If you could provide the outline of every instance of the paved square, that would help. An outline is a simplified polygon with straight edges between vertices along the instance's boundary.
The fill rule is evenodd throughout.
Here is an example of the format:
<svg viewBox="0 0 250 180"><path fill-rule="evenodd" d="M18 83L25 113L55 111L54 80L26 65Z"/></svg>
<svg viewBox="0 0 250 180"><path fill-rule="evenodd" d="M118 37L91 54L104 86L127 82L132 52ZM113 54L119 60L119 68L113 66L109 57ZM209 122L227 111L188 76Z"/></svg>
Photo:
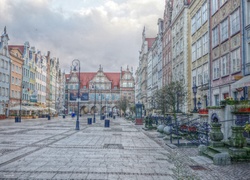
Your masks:
<svg viewBox="0 0 250 180"><path fill-rule="evenodd" d="M237 175L244 179L250 178L250 175L248 171L249 163L242 164L223 167L214 166L211 161L203 157L198 156L197 148L177 148L173 149L166 145L166 141L155 131L144 131L141 126L135 126L133 123L122 118L111 119L110 127L104 127L104 121L97 119L97 123L90 125L87 124L87 117L80 117L80 131L75 130L76 119L58 117L50 120L44 119L40 119L24 120L20 123L14 123L14 120L4 120L0 121L0 179L121 179L152 180L191 179L235 179ZM200 165L205 167L205 170L194 170L189 167ZM235 171L228 174L228 170Z"/></svg>

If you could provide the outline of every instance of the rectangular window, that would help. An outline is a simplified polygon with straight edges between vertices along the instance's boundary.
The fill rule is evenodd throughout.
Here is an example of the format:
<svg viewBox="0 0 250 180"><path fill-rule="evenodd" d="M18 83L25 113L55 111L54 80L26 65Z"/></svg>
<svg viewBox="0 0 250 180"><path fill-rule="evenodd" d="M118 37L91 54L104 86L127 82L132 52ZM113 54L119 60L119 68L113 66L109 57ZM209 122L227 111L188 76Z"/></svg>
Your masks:
<svg viewBox="0 0 250 180"><path fill-rule="evenodd" d="M192 84L196 84L196 70L195 68L192 72Z"/></svg>
<svg viewBox="0 0 250 180"><path fill-rule="evenodd" d="M4 60L2 58L1 63L1 67L4 68Z"/></svg>
<svg viewBox="0 0 250 180"><path fill-rule="evenodd" d="M250 44L249 42L247 47L248 49L247 53L248 55L246 59L246 63L250 63ZM1 78L0 77L0 79L1 79Z"/></svg>
<svg viewBox="0 0 250 180"><path fill-rule="evenodd" d="M220 77L219 74L220 71L218 70L220 70L219 65L219 59L214 61L213 62L213 79L218 79Z"/></svg>
<svg viewBox="0 0 250 180"><path fill-rule="evenodd" d="M212 0L212 5L211 3L212 7L212 14L214 14L218 9L218 0Z"/></svg>
<svg viewBox="0 0 250 180"><path fill-rule="evenodd" d="M207 84L209 79L208 67L208 63L207 63L203 65L203 84Z"/></svg>
<svg viewBox="0 0 250 180"><path fill-rule="evenodd" d="M222 57L221 60L221 67L222 71L221 72L221 76L225 76L229 74L229 64L228 55L226 55Z"/></svg>
<svg viewBox="0 0 250 180"><path fill-rule="evenodd" d="M240 30L240 24L239 13L239 9L237 9L234 13L230 15L230 25L231 35L235 34L236 33Z"/></svg>
<svg viewBox="0 0 250 180"><path fill-rule="evenodd" d="M221 42L222 42L228 38L228 19L226 19L221 23L220 27L222 28L220 28L221 34L220 32L221 36Z"/></svg>
<svg viewBox="0 0 250 180"><path fill-rule="evenodd" d="M9 62L5 61L5 69L8 69L8 63Z"/></svg>
<svg viewBox="0 0 250 180"><path fill-rule="evenodd" d="M201 50L202 44L202 38L201 38L197 41L196 45L197 49L197 59L201 57L202 55L202 48Z"/></svg>
<svg viewBox="0 0 250 180"><path fill-rule="evenodd" d="M196 27L198 30L201 26L201 9L199 9L196 15Z"/></svg>
<svg viewBox="0 0 250 180"><path fill-rule="evenodd" d="M196 16L194 15L191 20L191 30L192 34L194 34L196 30Z"/></svg>
<svg viewBox="0 0 250 180"><path fill-rule="evenodd" d="M218 37L218 27L215 27L212 31L212 47L216 47L214 46L218 45L219 42Z"/></svg>
<svg viewBox="0 0 250 180"><path fill-rule="evenodd" d="M198 83L197 85L201 85L203 83L202 80L203 80L202 73L202 66L201 66L198 68L197 69Z"/></svg>
<svg viewBox="0 0 250 180"><path fill-rule="evenodd" d="M176 48L175 50L176 52L175 51L177 57L179 54L179 42L177 42L175 48Z"/></svg>
<svg viewBox="0 0 250 180"><path fill-rule="evenodd" d="M219 106L219 95L217 94L218 95L214 95L214 104L215 106Z"/></svg>
<svg viewBox="0 0 250 180"><path fill-rule="evenodd" d="M237 72L241 70L240 63L241 59L240 52L240 48L237 49L231 52L231 73L233 73Z"/></svg>
<svg viewBox="0 0 250 180"><path fill-rule="evenodd" d="M5 96L5 88L2 88L2 96Z"/></svg>
<svg viewBox="0 0 250 180"><path fill-rule="evenodd" d="M202 38L203 48L202 46L203 54L204 55L208 53L209 46L208 48L208 33L204 34L204 36Z"/></svg>
<svg viewBox="0 0 250 180"><path fill-rule="evenodd" d="M175 52L175 46L173 46L173 55L172 53L173 57L174 59L176 55Z"/></svg>
<svg viewBox="0 0 250 180"><path fill-rule="evenodd" d="M208 17L207 4L207 2L205 2L202 7L202 24L203 24L207 21Z"/></svg>
<svg viewBox="0 0 250 180"><path fill-rule="evenodd" d="M196 59L196 44L195 42L192 46L192 61L193 63Z"/></svg>
<svg viewBox="0 0 250 180"><path fill-rule="evenodd" d="M183 52L183 48L184 44L183 39L182 37L180 40L180 52Z"/></svg>

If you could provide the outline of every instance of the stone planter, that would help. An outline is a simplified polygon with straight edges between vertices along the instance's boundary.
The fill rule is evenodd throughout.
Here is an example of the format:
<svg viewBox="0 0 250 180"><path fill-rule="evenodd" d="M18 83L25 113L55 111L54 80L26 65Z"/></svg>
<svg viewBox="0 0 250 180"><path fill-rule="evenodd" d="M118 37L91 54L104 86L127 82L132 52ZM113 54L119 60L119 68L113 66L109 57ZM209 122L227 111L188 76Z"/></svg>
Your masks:
<svg viewBox="0 0 250 180"><path fill-rule="evenodd" d="M224 136L221 130L221 124L219 123L212 123L211 126L211 133L210 131L209 136L211 140L211 146L216 147L220 147L224 146L224 143L220 141L223 140Z"/></svg>
<svg viewBox="0 0 250 180"><path fill-rule="evenodd" d="M211 126L212 126L211 128L211 132L209 134L210 139L213 141L219 141L223 140L224 137L222 132L221 129L221 124L219 123L212 123Z"/></svg>
<svg viewBox="0 0 250 180"><path fill-rule="evenodd" d="M232 135L229 141L231 146L238 148L242 148L242 147L246 146L246 139L243 135L244 129L244 127L240 126L234 126L230 127L232 128Z"/></svg>

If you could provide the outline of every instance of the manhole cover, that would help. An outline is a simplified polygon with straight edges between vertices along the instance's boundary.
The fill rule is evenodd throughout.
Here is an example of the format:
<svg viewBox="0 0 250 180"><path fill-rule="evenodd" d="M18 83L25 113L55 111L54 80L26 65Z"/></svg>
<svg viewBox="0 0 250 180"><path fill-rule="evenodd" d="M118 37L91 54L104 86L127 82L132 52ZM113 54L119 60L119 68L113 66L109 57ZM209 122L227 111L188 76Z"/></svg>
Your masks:
<svg viewBox="0 0 250 180"><path fill-rule="evenodd" d="M112 134L115 136L121 136L123 134Z"/></svg>
<svg viewBox="0 0 250 180"><path fill-rule="evenodd" d="M112 131L117 131L121 132L122 130L122 128L111 128Z"/></svg>
<svg viewBox="0 0 250 180"><path fill-rule="evenodd" d="M123 144L104 144L103 148L106 149L123 149L125 148L121 145Z"/></svg>
<svg viewBox="0 0 250 180"><path fill-rule="evenodd" d="M202 166L198 165L194 165L189 167L194 170L205 170L207 169Z"/></svg>

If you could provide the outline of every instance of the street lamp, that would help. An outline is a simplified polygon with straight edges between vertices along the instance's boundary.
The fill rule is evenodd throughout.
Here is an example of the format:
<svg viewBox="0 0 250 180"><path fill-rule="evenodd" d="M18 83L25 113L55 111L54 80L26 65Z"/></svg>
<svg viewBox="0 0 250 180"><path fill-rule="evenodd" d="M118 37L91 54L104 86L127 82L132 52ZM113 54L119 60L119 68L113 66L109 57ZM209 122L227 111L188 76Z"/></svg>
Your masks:
<svg viewBox="0 0 250 180"><path fill-rule="evenodd" d="M24 85L21 86L20 95L20 105L19 116L19 120L16 122L21 122L21 118L22 104L22 92L23 94Z"/></svg>
<svg viewBox="0 0 250 180"><path fill-rule="evenodd" d="M76 67L78 66L79 70L78 68L78 95L77 104L78 108L77 113L76 128L76 130L80 130L79 125L79 109L80 103L79 105L80 101L80 97L79 99L80 93L80 61L78 59L74 59L72 62L72 66L74 67L74 71L77 71Z"/></svg>
<svg viewBox="0 0 250 180"><path fill-rule="evenodd" d="M193 112L196 113L197 112L196 101L197 87L195 83L194 83L192 88L194 96L194 107Z"/></svg>
<svg viewBox="0 0 250 180"><path fill-rule="evenodd" d="M96 121L95 115L96 107L96 87L95 83L93 83L92 88L94 88L95 92L94 105L94 114L93 123L97 122Z"/></svg>
<svg viewBox="0 0 250 180"><path fill-rule="evenodd" d="M102 93L100 89L100 94L99 95L101 99L100 110L100 120L102 120Z"/></svg>

